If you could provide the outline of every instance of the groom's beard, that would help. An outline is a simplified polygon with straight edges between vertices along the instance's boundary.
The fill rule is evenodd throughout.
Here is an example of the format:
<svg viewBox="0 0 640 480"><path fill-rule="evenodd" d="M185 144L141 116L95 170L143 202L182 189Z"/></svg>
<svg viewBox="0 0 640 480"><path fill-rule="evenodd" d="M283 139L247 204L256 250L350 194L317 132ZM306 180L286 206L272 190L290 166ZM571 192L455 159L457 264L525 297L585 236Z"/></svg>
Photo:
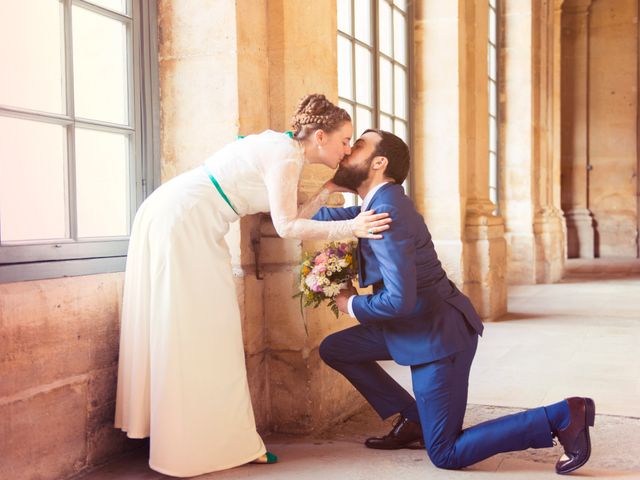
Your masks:
<svg viewBox="0 0 640 480"><path fill-rule="evenodd" d="M368 177L372 158L364 164L366 165L355 167L349 167L345 165L340 165L333 178L333 182L337 185L356 191Z"/></svg>

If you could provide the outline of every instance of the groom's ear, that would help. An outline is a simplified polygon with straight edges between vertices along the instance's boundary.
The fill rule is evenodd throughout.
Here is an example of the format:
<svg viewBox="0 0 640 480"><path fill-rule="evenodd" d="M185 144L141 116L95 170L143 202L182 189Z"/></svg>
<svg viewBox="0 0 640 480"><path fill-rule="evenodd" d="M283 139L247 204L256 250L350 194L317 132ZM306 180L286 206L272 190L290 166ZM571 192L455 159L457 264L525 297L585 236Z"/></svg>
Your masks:
<svg viewBox="0 0 640 480"><path fill-rule="evenodd" d="M372 169L375 170L379 170L386 171L386 169L388 165L388 160L386 157L382 156L376 156L372 161Z"/></svg>

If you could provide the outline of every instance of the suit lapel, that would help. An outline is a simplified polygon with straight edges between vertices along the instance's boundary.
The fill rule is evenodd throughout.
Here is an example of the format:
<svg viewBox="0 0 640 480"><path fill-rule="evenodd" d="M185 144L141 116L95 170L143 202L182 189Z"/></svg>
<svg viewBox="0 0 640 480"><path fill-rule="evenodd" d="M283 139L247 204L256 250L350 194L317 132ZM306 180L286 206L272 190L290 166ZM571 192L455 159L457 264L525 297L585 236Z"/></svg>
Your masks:
<svg viewBox="0 0 640 480"><path fill-rule="evenodd" d="M356 251L358 268L359 283L362 288L366 283L366 270L365 265L366 261L362 251L362 243L366 241L367 242L372 240L362 239L358 239ZM378 189L371 199L368 205L367 204L367 209L370 210L374 204L376 200L380 198L380 194L395 184L390 182L384 185Z"/></svg>

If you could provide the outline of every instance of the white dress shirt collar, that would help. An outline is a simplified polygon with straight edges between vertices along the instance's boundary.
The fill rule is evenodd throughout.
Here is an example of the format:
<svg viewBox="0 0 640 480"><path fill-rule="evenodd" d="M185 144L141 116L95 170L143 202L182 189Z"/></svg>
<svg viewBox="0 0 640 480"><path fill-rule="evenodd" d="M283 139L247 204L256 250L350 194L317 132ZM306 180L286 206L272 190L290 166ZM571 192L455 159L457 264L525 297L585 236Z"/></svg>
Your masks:
<svg viewBox="0 0 640 480"><path fill-rule="evenodd" d="M391 182L384 182L379 184L369 191L363 200L362 204L361 211L366 211L368 206L376 192L383 186Z"/></svg>

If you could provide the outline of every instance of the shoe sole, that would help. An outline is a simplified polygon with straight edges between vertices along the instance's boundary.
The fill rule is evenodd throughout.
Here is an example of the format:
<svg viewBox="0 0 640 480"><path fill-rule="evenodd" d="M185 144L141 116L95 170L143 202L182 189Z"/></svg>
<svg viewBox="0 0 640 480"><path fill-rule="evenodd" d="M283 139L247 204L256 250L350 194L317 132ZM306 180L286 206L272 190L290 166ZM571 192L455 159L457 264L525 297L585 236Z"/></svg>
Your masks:
<svg viewBox="0 0 640 480"><path fill-rule="evenodd" d="M590 398L585 398L585 413L586 435L587 442L588 448L588 453L584 460L579 464L573 466L569 469L561 472L557 470L557 473L562 475L570 473L580 468L586 464L590 457L591 451L591 445L590 440L589 427L593 427L595 422L595 405L594 401Z"/></svg>

